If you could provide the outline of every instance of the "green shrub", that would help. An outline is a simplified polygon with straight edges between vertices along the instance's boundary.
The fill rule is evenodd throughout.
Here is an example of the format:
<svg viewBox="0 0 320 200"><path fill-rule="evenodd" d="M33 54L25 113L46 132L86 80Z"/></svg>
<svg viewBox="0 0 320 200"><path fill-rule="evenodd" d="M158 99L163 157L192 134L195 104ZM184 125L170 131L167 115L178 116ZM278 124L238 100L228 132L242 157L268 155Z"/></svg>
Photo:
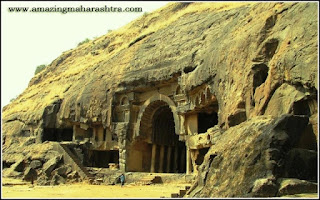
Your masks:
<svg viewBox="0 0 320 200"><path fill-rule="evenodd" d="M35 71L35 75L36 74L43 70L43 69L47 66L43 64L38 66L37 66Z"/></svg>
<svg viewBox="0 0 320 200"><path fill-rule="evenodd" d="M10 102L13 102L17 97L18 96L15 97L10 99Z"/></svg>
<svg viewBox="0 0 320 200"><path fill-rule="evenodd" d="M78 46L79 46L90 41L90 39L86 38L86 39L79 43L78 42Z"/></svg>

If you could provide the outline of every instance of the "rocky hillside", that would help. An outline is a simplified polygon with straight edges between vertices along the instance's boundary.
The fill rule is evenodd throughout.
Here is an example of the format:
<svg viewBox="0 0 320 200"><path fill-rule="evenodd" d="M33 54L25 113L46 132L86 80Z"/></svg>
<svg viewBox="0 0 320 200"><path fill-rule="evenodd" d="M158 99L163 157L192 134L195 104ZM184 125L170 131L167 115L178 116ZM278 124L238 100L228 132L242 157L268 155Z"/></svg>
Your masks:
<svg viewBox="0 0 320 200"><path fill-rule="evenodd" d="M299 152L312 151L304 160L317 154L318 130L318 3L270 3L171 3L164 7L142 17L117 30L63 53L41 72L33 77L27 89L2 110L3 157L9 164L14 162L13 155L25 156L29 153L18 152L22 142L27 146L37 141L43 130L43 125L50 113L57 113L55 125L63 127L68 119L77 122L100 122L105 126L109 126L113 97L116 92L129 92L134 89L143 91L150 87L167 83L178 76L181 89L187 93L204 84L208 84L219 103L219 126L223 132L208 152L199 170L199 179L190 195L202 197L261 196L276 196L281 188L281 180L287 178L314 179L315 175L294 172L288 173L289 155L295 155ZM58 112L53 112L56 104L61 104Z"/></svg>

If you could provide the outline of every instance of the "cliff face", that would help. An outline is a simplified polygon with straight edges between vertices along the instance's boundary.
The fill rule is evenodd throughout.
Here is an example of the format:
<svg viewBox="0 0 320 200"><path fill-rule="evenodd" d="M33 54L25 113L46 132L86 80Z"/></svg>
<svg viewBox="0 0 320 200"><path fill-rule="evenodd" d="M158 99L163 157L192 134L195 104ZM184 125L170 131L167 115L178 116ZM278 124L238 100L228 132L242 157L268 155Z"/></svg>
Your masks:
<svg viewBox="0 0 320 200"><path fill-rule="evenodd" d="M39 141L45 127L67 127L71 123L101 123L105 128L111 126L113 105L115 94L136 91L145 92L151 89L177 81L181 91L189 97L205 84L218 103L218 126L224 133L209 150L204 162L199 169L199 177L205 179L193 193L199 196L243 196L252 193L254 181L266 177L287 177L282 174L277 176L272 172L268 175L263 173L272 170L260 162L272 142L271 135L276 135L277 131L273 131L274 120L281 119L283 114L303 115L301 131L295 135L300 138L286 149L280 145L280 152L287 153L293 148L316 150L318 138L317 126L318 58L318 12L317 3L173 3L153 13L146 15L122 28L76 48L65 52L31 80L27 89L14 101L2 110L2 133L5 138L4 146L9 149L10 145L17 145L12 138L32 137ZM241 158L255 161L249 165L253 167L253 174L248 173L247 164L239 164ZM213 165L217 158L222 159L219 178ZM232 162L235 166L231 170L227 161ZM191 109L179 109L181 113ZM285 132L290 135L290 131Z"/></svg>

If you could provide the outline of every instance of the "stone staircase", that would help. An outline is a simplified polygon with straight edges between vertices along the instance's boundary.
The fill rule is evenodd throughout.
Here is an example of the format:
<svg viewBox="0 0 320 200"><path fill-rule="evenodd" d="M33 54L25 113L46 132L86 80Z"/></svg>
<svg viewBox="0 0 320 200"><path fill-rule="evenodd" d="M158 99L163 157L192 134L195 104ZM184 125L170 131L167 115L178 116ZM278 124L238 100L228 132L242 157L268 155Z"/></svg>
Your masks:
<svg viewBox="0 0 320 200"><path fill-rule="evenodd" d="M186 185L185 184L184 189L180 189L179 192L180 193L173 193L171 194L171 198L183 198L186 194L189 189L190 189L191 185Z"/></svg>
<svg viewBox="0 0 320 200"><path fill-rule="evenodd" d="M105 184L108 185L113 185L119 183L121 183L120 182L119 178L122 172L118 170L111 170L107 168L102 168L86 167L87 171L95 177L93 181L91 183L95 185Z"/></svg>
<svg viewBox="0 0 320 200"><path fill-rule="evenodd" d="M148 175L144 177L138 181L138 183L144 185L148 185L156 183L162 183L162 181L161 176L153 175Z"/></svg>
<svg viewBox="0 0 320 200"><path fill-rule="evenodd" d="M88 170L84 167L79 159L70 149L67 144L57 143L54 146L55 150L62 154L63 156L64 161L66 164L70 164L73 170L77 171L81 178L88 180L89 180L90 183L94 178L94 176L88 172Z"/></svg>

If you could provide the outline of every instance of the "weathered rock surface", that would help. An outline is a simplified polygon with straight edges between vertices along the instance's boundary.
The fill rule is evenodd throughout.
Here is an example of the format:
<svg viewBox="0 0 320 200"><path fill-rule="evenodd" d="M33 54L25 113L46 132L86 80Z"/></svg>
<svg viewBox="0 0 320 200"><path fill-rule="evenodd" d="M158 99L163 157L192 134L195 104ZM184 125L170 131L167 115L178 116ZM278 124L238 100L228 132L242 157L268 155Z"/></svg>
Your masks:
<svg viewBox="0 0 320 200"><path fill-rule="evenodd" d="M73 180L78 180L80 177L77 171L73 171L67 175L67 178Z"/></svg>
<svg viewBox="0 0 320 200"><path fill-rule="evenodd" d="M105 126L109 126L110 105L114 92L127 91L133 88L145 88L156 83L165 82L176 76L181 76L181 89L188 91L204 83L210 84L212 93L217 97L219 104L219 124L229 127L242 122L247 119L266 112L279 115L287 112L290 106L287 102L297 102L304 96L309 96L307 101L316 100L316 92L318 87L317 72L317 7L315 3L257 3L216 5L212 3L202 5L208 9L197 9L201 4L195 3L180 7L174 4L156 14L151 14L129 24L124 28L101 37L87 44L65 52L31 80L28 88L13 102L3 109L3 134L12 136L35 135L39 140L43 131L41 127L52 127L56 122L62 126L70 119L80 122L101 121ZM277 96L290 92L289 91L300 91L292 93L288 100L279 100L287 105L278 111ZM159 15L164 15L171 19L157 29L152 25L162 22ZM93 48L100 54L94 56L90 53ZM122 38L122 43L116 43L114 38ZM246 106L239 110L240 103ZM141 27L142 20L146 26ZM307 65L309 70L304 70ZM199 12L193 12L192 8ZM180 12L182 16L178 17Z"/></svg>
<svg viewBox="0 0 320 200"><path fill-rule="evenodd" d="M24 171L23 180L28 181L32 181L37 179L37 173L35 169L30 167L29 167Z"/></svg>
<svg viewBox="0 0 320 200"><path fill-rule="evenodd" d="M33 160L32 162L31 160L29 167L35 169L36 169L42 166L42 162L39 160Z"/></svg>
<svg viewBox="0 0 320 200"><path fill-rule="evenodd" d="M258 197L273 197L277 195L278 189L276 183L276 181L274 177L270 177L272 178L263 178L255 180L254 185L253 183L252 193L253 193Z"/></svg>
<svg viewBox="0 0 320 200"><path fill-rule="evenodd" d="M299 138L297 134L301 134L303 129L308 125L308 118L294 115L283 115L278 118L274 119L270 116L262 116L256 117L229 129L223 133L209 150L204 159L203 164L199 166L198 185L189 195L199 197L237 197L241 196L254 197L269 197L276 196L279 190L277 180L279 178L287 177L288 170L285 170L285 166L292 166L288 160L287 155L295 144L295 138ZM315 162L309 166L316 167Z"/></svg>
<svg viewBox="0 0 320 200"><path fill-rule="evenodd" d="M72 172L71 166L65 165L64 165L60 167L55 169L55 170L52 171L52 174L56 174L61 176L65 178L66 178L68 174Z"/></svg>
<svg viewBox="0 0 320 200"><path fill-rule="evenodd" d="M314 2L223 3L219 4L211 3L174 3L138 19L121 28L78 47L64 52L41 72L32 78L27 89L11 103L4 107L2 114L3 160L9 168L5 169L6 173L23 173L16 162L20 159L46 162L43 166L44 173L50 176L57 163L57 155L48 143L38 144L43 142L44 132L51 128L64 128L75 122L84 126L95 123L101 123L103 127L111 129L113 104L116 93L128 93L133 90L144 91L177 81L181 91L188 95L206 83L218 103L218 135L211 134L210 130L200 139L202 143L193 143L194 148L207 147L212 145L199 168L199 177L190 195L194 197L232 197L273 196L287 193L289 186L278 187L277 181L283 178L297 178L311 180L318 175L315 171L318 139L318 4ZM57 171L52 180L53 185L63 180ZM41 176L37 180L42 184L49 184L50 180ZM178 112L185 112L192 109L192 105L188 104ZM125 162L122 157L126 152L122 151L119 161L121 165ZM67 178L76 178L76 172L67 174ZM125 143L124 138L121 134L120 142Z"/></svg>
<svg viewBox="0 0 320 200"><path fill-rule="evenodd" d="M21 159L19 160L14 164L10 167L15 171L19 172L23 172L23 171L25 167L25 160Z"/></svg>
<svg viewBox="0 0 320 200"><path fill-rule="evenodd" d="M55 185L64 184L66 182L64 178L61 176L57 174L55 174L52 178L50 182L50 185Z"/></svg>
<svg viewBox="0 0 320 200"><path fill-rule="evenodd" d="M48 177L45 175L43 174L39 176L36 182L37 185L42 185L42 186L46 185L50 185L50 181Z"/></svg>
<svg viewBox="0 0 320 200"><path fill-rule="evenodd" d="M303 193L317 193L318 187L316 183L309 182L304 180L294 179L280 179L279 182L280 186L279 187L279 196L289 195Z"/></svg>
<svg viewBox="0 0 320 200"><path fill-rule="evenodd" d="M45 163L44 164L42 168L43 168L43 172L49 177L51 174L51 173L53 170L57 165L61 159L63 157L59 156L57 156L49 160Z"/></svg>
<svg viewBox="0 0 320 200"><path fill-rule="evenodd" d="M318 155L316 151L304 149L294 148L287 153L286 158L285 174L284 177L291 178L298 178L304 180L317 180L318 175L317 172L317 165Z"/></svg>

